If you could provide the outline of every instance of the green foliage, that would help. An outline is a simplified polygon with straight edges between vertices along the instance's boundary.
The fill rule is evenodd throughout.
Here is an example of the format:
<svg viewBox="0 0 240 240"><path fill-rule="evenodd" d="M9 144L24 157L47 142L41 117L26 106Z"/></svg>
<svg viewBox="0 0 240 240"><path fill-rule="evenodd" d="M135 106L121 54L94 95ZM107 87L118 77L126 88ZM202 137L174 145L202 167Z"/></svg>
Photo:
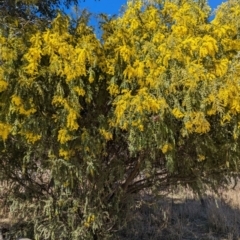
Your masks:
<svg viewBox="0 0 240 240"><path fill-rule="evenodd" d="M22 18L29 20L36 17L36 15L39 17L54 18L52 17L56 16L56 11L61 8L61 9L65 9L62 7L68 8L73 4L77 5L78 1L79 0L63 0L65 1L57 0L7 0L4 0L0 1L0 14L7 16Z"/></svg>
<svg viewBox="0 0 240 240"><path fill-rule="evenodd" d="M174 1L155 1L151 4L140 1L129 1L122 16L102 22L103 35L101 41L97 39L91 28L87 26L85 17L80 18L75 26L69 18L59 13L49 24L36 17L31 22L15 18L1 24L0 33L0 159L2 167L0 174L1 180L10 183L6 201L13 215L33 224L34 239L106 239L117 226L133 195L145 188L167 189L171 186L178 184L189 185L198 192L207 184L217 187L239 172L239 138L240 88L239 81L240 73L239 56L240 46L239 23L240 3L234 0L221 6L212 22L208 22L209 8L203 1Z"/></svg>

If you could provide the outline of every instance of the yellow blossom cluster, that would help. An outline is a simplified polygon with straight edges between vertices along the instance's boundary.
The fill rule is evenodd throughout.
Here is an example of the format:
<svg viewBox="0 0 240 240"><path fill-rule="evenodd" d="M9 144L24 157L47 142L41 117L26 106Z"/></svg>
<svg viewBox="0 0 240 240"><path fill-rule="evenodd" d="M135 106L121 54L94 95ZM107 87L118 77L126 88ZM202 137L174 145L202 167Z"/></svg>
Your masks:
<svg viewBox="0 0 240 240"><path fill-rule="evenodd" d="M189 118L189 120L185 122L185 127L189 132L193 132L200 133L200 134L208 132L210 129L210 123L207 121L202 112L193 112L188 116Z"/></svg>
<svg viewBox="0 0 240 240"><path fill-rule="evenodd" d="M67 130L68 129L60 129L58 132L58 141L62 144L63 144L72 139L72 136L70 135L69 134Z"/></svg>
<svg viewBox="0 0 240 240"><path fill-rule="evenodd" d="M144 1L138 0L129 0L125 12L117 18L104 22L102 41L98 40L95 35L86 24L77 24L74 35L69 29L69 19L59 14L45 30L36 29L27 31L23 38L18 36L8 37L0 33L1 56L0 77L0 91L3 97L0 106L5 115L0 119L8 119L8 127L1 131L2 140L6 140L11 131L11 126L15 124L16 134L22 132L27 142L33 143L41 139L41 127L46 126L53 132L53 137L60 145L59 156L67 159L72 155L65 147L80 136L81 148L86 154L91 151L88 145L84 145L88 140L91 131L84 129L88 122L81 114L87 107L88 117L95 116L103 106L107 108L106 123L105 128L99 127L95 131L103 142L112 140L112 128L119 128L133 136L132 132L136 132L142 137L152 130L165 132L164 138L169 138L171 132L176 132L201 135L209 132L216 123L223 125L237 119L240 112L240 72L239 53L240 49L239 28L240 22L238 15L240 11L239 4L233 0L228 5L223 4L212 22L208 22L209 10L206 6L202 8L196 1L189 0L181 1L164 1L161 8L156 4L145 5ZM169 145L162 145L170 139L161 139L157 144L165 154L170 151ZM9 110L5 94L9 92ZM100 121L101 117L96 116L96 121ZM224 17L224 10L229 18ZM39 132L34 134L34 127ZM14 64L19 64L17 70ZM172 129L166 129L166 124ZM214 116L217 120L213 121Z"/></svg>
<svg viewBox="0 0 240 240"><path fill-rule="evenodd" d="M230 67L233 62L234 52L240 51L240 41L238 37L238 21L234 22L237 17L237 10L233 12L235 17L231 17L231 21L226 21L219 11L214 21L208 23L206 20L210 12L209 7L202 8L193 1L188 0L180 3L176 1L166 1L161 10L153 4L142 11L144 4L141 0L130 3L122 16L115 20L109 22L107 27L115 31L110 35L103 35L105 42L105 49L110 52L107 60L108 74L115 76L121 75L123 80L120 86L109 80L108 90L114 99L115 112L115 125L125 129L136 125L136 119L140 118L139 126L144 124L146 114L167 113L164 109L170 110L173 117L183 120L183 127L190 133L207 133L210 129L210 122L205 118L220 113L223 121L229 121L233 115L238 114L240 109L239 92L239 62L235 61L235 66L230 75ZM231 12L228 6L223 4L222 8ZM223 113L223 107L230 109L228 113ZM179 95L184 96L180 101ZM151 29L147 33L144 29ZM113 50L112 46L119 46ZM128 21L131 16L131 23ZM236 9L240 8L236 4Z"/></svg>
<svg viewBox="0 0 240 240"><path fill-rule="evenodd" d="M59 151L59 156L64 158L65 160L69 160L71 156L72 157L74 154L74 152L70 150L65 150L67 149L60 148Z"/></svg>
<svg viewBox="0 0 240 240"><path fill-rule="evenodd" d="M18 95L13 95L11 101L13 104L12 111L15 112L13 111L20 112L18 113L26 116L30 116L32 114L36 112L36 109L34 104L33 103L31 98L30 97L29 102L30 108L27 110L25 109L23 101L21 98L22 97L16 96Z"/></svg>
<svg viewBox="0 0 240 240"><path fill-rule="evenodd" d="M2 92L6 90L8 85L8 83L6 81L2 80L0 80L0 92Z"/></svg>
<svg viewBox="0 0 240 240"><path fill-rule="evenodd" d="M108 131L104 130L106 129L101 128L99 131L102 136L108 141L112 139L112 133Z"/></svg>
<svg viewBox="0 0 240 240"><path fill-rule="evenodd" d="M165 154L170 151L172 150L172 145L167 143L165 144L161 147L161 151Z"/></svg>
<svg viewBox="0 0 240 240"><path fill-rule="evenodd" d="M13 127L9 124L4 123L0 122L0 135L3 141L5 141L8 137L11 132L12 128Z"/></svg>
<svg viewBox="0 0 240 240"><path fill-rule="evenodd" d="M23 132L25 131L19 133L23 136L24 136L25 140L26 138L27 143L32 144L33 144L37 141L41 139L41 135L40 134L36 134L31 132Z"/></svg>

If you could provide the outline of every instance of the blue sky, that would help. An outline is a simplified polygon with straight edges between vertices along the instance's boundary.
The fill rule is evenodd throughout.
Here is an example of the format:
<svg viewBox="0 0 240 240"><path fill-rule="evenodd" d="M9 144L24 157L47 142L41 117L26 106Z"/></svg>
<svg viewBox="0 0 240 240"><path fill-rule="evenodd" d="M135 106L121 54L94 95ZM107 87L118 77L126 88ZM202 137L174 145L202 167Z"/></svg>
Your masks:
<svg viewBox="0 0 240 240"><path fill-rule="evenodd" d="M79 10L87 9L89 12L93 14L89 23L90 25L94 27L95 31L95 32L99 37L101 34L101 32L97 26L98 25L98 21L96 17L98 13L104 13L108 15L112 15L116 14L116 15L120 14L121 7L125 5L127 2L127 0L81 0L79 4ZM217 6L226 1L227 0L208 0L209 5L212 9L212 11L217 8ZM68 10L71 16L71 11L73 14L73 10Z"/></svg>
<svg viewBox="0 0 240 240"><path fill-rule="evenodd" d="M119 14L120 10L122 5L126 4L127 0L87 0L83 1L83 0L80 3L80 5L81 9L85 8L91 12L94 13L104 13L113 15L114 14ZM208 2L212 9L214 9L223 2L225 2L222 0L208 0Z"/></svg>

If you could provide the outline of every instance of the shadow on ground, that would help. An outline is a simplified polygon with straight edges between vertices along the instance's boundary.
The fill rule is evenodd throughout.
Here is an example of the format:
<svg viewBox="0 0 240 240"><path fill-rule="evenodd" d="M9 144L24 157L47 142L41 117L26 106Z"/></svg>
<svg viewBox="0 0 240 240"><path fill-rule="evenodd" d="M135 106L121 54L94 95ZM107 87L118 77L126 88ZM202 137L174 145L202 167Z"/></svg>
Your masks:
<svg viewBox="0 0 240 240"><path fill-rule="evenodd" d="M122 239L137 240L187 240L240 240L240 192L238 189L233 198L224 196L220 197L214 196L206 196L204 199L204 206L199 199L192 197L190 198L184 197L177 198L176 196L163 198L155 203L151 200L145 201L139 201L139 205L129 215L128 220L121 230L115 234L113 239L124 240Z"/></svg>

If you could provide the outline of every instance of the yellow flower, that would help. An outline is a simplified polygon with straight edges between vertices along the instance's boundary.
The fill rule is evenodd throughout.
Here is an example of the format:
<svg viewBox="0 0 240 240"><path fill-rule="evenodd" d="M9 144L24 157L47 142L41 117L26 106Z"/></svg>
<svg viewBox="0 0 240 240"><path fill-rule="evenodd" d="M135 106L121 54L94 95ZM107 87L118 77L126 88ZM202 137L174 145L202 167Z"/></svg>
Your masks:
<svg viewBox="0 0 240 240"><path fill-rule="evenodd" d="M84 96L85 94L85 90L82 88L78 87L74 87L73 90L80 96Z"/></svg>
<svg viewBox="0 0 240 240"><path fill-rule="evenodd" d="M76 49L76 52L78 55L77 63L78 62L81 64L85 64L86 59L87 55L87 53L86 49L82 49L78 48L80 49Z"/></svg>
<svg viewBox="0 0 240 240"><path fill-rule="evenodd" d="M36 112L36 109L35 108L31 108L27 110L24 110L26 109L22 106L20 106L19 111L19 113L24 115L28 116Z"/></svg>
<svg viewBox="0 0 240 240"><path fill-rule="evenodd" d="M225 58L224 59L217 61L215 61L215 68L216 76L222 77L227 71L228 69L228 65L229 61Z"/></svg>
<svg viewBox="0 0 240 240"><path fill-rule="evenodd" d="M230 121L232 118L230 114L229 113L228 111L227 113L223 115L221 122L222 125L227 122L231 122Z"/></svg>
<svg viewBox="0 0 240 240"><path fill-rule="evenodd" d="M110 84L107 89L109 91L110 95L114 96L115 95L119 94L119 89L118 85L114 84Z"/></svg>
<svg viewBox="0 0 240 240"><path fill-rule="evenodd" d="M30 132L22 132L21 134L26 138L27 142L28 143L32 143L32 144L41 139L41 135L32 133Z"/></svg>
<svg viewBox="0 0 240 240"><path fill-rule="evenodd" d="M134 65L133 65L136 70L134 71L134 68L133 71L134 72L137 74L135 75L139 78L142 78L144 75L144 66L145 68L144 62L142 62L138 60L136 61L135 61Z"/></svg>
<svg viewBox="0 0 240 240"><path fill-rule="evenodd" d="M198 156L197 157L199 162L204 161L206 159L204 155L198 154Z"/></svg>
<svg viewBox="0 0 240 240"><path fill-rule="evenodd" d="M102 136L108 141L112 139L112 133L109 132L102 128L99 130L99 131Z"/></svg>
<svg viewBox="0 0 240 240"><path fill-rule="evenodd" d="M144 131L144 127L141 123L138 127L138 128L140 131Z"/></svg>
<svg viewBox="0 0 240 240"><path fill-rule="evenodd" d="M209 56L214 57L216 52L218 51L217 41L215 39L208 35L205 35L202 40L203 42L200 48L199 53L200 57L204 58L205 57L208 55L211 55Z"/></svg>
<svg viewBox="0 0 240 240"><path fill-rule="evenodd" d="M130 49L128 46L124 45L125 46L121 46L116 49L116 51L119 51L119 53L122 58L125 62L129 62L132 55L134 55L134 51L133 50L135 49Z"/></svg>
<svg viewBox="0 0 240 240"><path fill-rule="evenodd" d="M57 106L60 105L65 105L66 103L66 99L60 96L54 96L52 102L52 104Z"/></svg>
<svg viewBox="0 0 240 240"><path fill-rule="evenodd" d="M18 106L22 105L22 100L19 96L15 95L13 95L12 98L12 100L11 100L13 104L16 104L14 105Z"/></svg>
<svg viewBox="0 0 240 240"><path fill-rule="evenodd" d="M172 111L172 114L177 118L183 118L184 116L184 115L178 108L174 108Z"/></svg>
<svg viewBox="0 0 240 240"><path fill-rule="evenodd" d="M186 123L185 121L185 128L190 132L194 131L193 130L193 123L191 121L187 121Z"/></svg>
<svg viewBox="0 0 240 240"><path fill-rule="evenodd" d="M190 118L191 118L189 121L185 122L185 127L190 133L194 132L202 134L210 131L210 125L208 121L206 119L203 113L201 112L193 112L190 114Z"/></svg>
<svg viewBox="0 0 240 240"><path fill-rule="evenodd" d="M0 123L0 135L4 142L6 140L12 129L12 126L9 124L4 123Z"/></svg>
<svg viewBox="0 0 240 240"><path fill-rule="evenodd" d="M94 80L94 75L95 75L93 71L90 71L89 78L88 80L91 84Z"/></svg>
<svg viewBox="0 0 240 240"><path fill-rule="evenodd" d="M172 145L170 144L164 144L162 148L161 149L164 154L167 153L167 152L172 150Z"/></svg>
<svg viewBox="0 0 240 240"><path fill-rule="evenodd" d="M127 66L123 72L123 76L127 79L132 80L132 79L135 75L135 70L131 65L127 65Z"/></svg>
<svg viewBox="0 0 240 240"><path fill-rule="evenodd" d="M28 116L36 112L37 111L34 107L33 101L31 98L29 101L31 108L27 110L24 107L22 99L18 96L17 95L13 95L12 98L12 102L17 108L16 107L13 111L19 112L19 113L23 115Z"/></svg>
<svg viewBox="0 0 240 240"><path fill-rule="evenodd" d="M85 221L84 226L87 228L91 227L90 226L90 224L86 222Z"/></svg>
<svg viewBox="0 0 240 240"><path fill-rule="evenodd" d="M67 128L69 128L69 130L77 130L79 126L77 122L77 118L78 114L72 109L70 107L69 112L69 113L67 117Z"/></svg>
<svg viewBox="0 0 240 240"><path fill-rule="evenodd" d="M61 148L60 148L59 152L59 156L64 158L65 160L69 160L70 156L72 155L70 151L67 151Z"/></svg>
<svg viewBox="0 0 240 240"><path fill-rule="evenodd" d="M2 92L6 90L8 85L8 83L6 81L0 80L0 92Z"/></svg>
<svg viewBox="0 0 240 240"><path fill-rule="evenodd" d="M62 144L63 144L72 139L72 136L69 135L67 130L65 129L60 129L58 132L58 141Z"/></svg>

